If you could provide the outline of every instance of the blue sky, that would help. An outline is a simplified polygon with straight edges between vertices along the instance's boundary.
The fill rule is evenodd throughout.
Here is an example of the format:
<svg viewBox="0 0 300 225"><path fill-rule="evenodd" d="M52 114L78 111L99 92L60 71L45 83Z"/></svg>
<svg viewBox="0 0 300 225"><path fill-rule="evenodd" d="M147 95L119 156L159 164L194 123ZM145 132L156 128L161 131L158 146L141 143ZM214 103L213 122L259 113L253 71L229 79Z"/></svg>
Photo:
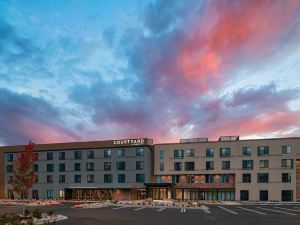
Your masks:
<svg viewBox="0 0 300 225"><path fill-rule="evenodd" d="M31 139L37 143L98 140L122 138L147 137L154 138L155 142L170 142L177 141L181 138L204 137L214 140L223 135L240 135L245 138L300 136L300 98L299 94L300 82L299 76L300 68L300 4L297 0L285 1L226 1L179 1L98 1L94 0L52 1L12 1L6 0L0 2L0 125L0 145L22 144Z"/></svg>

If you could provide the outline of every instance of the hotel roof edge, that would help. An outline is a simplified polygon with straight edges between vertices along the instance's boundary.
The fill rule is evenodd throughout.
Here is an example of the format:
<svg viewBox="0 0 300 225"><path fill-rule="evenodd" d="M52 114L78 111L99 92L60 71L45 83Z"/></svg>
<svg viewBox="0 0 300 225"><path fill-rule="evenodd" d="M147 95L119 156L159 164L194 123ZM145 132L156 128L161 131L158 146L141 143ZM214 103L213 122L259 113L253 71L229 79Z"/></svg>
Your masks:
<svg viewBox="0 0 300 225"><path fill-rule="evenodd" d="M182 143L178 142L162 143L156 143L153 145L167 145L180 144L184 145L185 144L197 144L212 143L229 142L234 142L251 141L255 141L270 140L274 140L291 139L300 139L300 135L299 137L288 137L272 138L264 138L248 139L231 140L224 141L220 141L216 140L217 141L200 142L192 142Z"/></svg>

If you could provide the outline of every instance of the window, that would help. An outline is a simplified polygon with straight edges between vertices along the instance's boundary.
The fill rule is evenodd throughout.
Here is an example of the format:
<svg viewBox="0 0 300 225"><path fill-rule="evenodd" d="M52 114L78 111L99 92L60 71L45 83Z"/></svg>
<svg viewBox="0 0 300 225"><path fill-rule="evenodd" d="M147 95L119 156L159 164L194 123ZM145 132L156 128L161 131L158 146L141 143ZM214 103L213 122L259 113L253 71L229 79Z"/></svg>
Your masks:
<svg viewBox="0 0 300 225"><path fill-rule="evenodd" d="M207 148L206 151L206 157L214 157L214 148Z"/></svg>
<svg viewBox="0 0 300 225"><path fill-rule="evenodd" d="M47 164L47 172L54 172L54 164Z"/></svg>
<svg viewBox="0 0 300 225"><path fill-rule="evenodd" d="M64 199L65 197L65 190L60 190L59 193L59 198Z"/></svg>
<svg viewBox="0 0 300 225"><path fill-rule="evenodd" d="M249 191L247 190L240 190L240 200L243 201L249 201Z"/></svg>
<svg viewBox="0 0 300 225"><path fill-rule="evenodd" d="M222 169L225 170L230 170L230 161L222 161Z"/></svg>
<svg viewBox="0 0 300 225"><path fill-rule="evenodd" d="M179 183L179 175L173 175L172 178L172 183Z"/></svg>
<svg viewBox="0 0 300 225"><path fill-rule="evenodd" d="M106 171L110 171L111 169L111 162L104 162L104 170Z"/></svg>
<svg viewBox="0 0 300 225"><path fill-rule="evenodd" d="M117 156L120 157L124 157L125 155L125 149L118 149L117 152Z"/></svg>
<svg viewBox="0 0 300 225"><path fill-rule="evenodd" d="M87 159L94 159L94 152L95 151L91 150L87 152Z"/></svg>
<svg viewBox="0 0 300 225"><path fill-rule="evenodd" d="M33 199L38 200L39 198L38 190L32 190L32 197Z"/></svg>
<svg viewBox="0 0 300 225"><path fill-rule="evenodd" d="M252 148L250 147L243 147L243 155L246 156L251 156L252 154Z"/></svg>
<svg viewBox="0 0 300 225"><path fill-rule="evenodd" d="M47 152L47 160L53 160L53 152Z"/></svg>
<svg viewBox="0 0 300 225"><path fill-rule="evenodd" d="M291 182L291 173L282 173L282 182L289 183Z"/></svg>
<svg viewBox="0 0 300 225"><path fill-rule="evenodd" d="M65 160L65 152L59 152L59 160Z"/></svg>
<svg viewBox="0 0 300 225"><path fill-rule="evenodd" d="M285 145L287 146L282 146L282 155L291 155L291 146L289 145Z"/></svg>
<svg viewBox="0 0 300 225"><path fill-rule="evenodd" d="M268 191L266 190L261 190L260 193L260 201L268 201Z"/></svg>
<svg viewBox="0 0 300 225"><path fill-rule="evenodd" d="M47 190L47 199L49 200L53 200L54 196L53 198L53 190Z"/></svg>
<svg viewBox="0 0 300 225"><path fill-rule="evenodd" d="M293 167L293 160L291 159L283 159L281 160L282 168L288 169L292 169Z"/></svg>
<svg viewBox="0 0 300 225"><path fill-rule="evenodd" d="M136 151L136 156L144 156L144 149L142 148L137 148Z"/></svg>
<svg viewBox="0 0 300 225"><path fill-rule="evenodd" d="M269 164L268 161L269 160L260 160L259 163L261 169L266 168L268 168L269 165L267 164Z"/></svg>
<svg viewBox="0 0 300 225"><path fill-rule="evenodd" d="M214 183L214 175L205 175L205 182L208 183Z"/></svg>
<svg viewBox="0 0 300 225"><path fill-rule="evenodd" d="M174 158L183 158L184 156L184 150L174 150Z"/></svg>
<svg viewBox="0 0 300 225"><path fill-rule="evenodd" d="M206 161L206 170L213 170L214 168L214 161Z"/></svg>
<svg viewBox="0 0 300 225"><path fill-rule="evenodd" d="M156 176L156 183L161 183L161 176Z"/></svg>
<svg viewBox="0 0 300 225"><path fill-rule="evenodd" d="M104 183L112 183L112 174L104 174Z"/></svg>
<svg viewBox="0 0 300 225"><path fill-rule="evenodd" d="M247 173L248 174L244 174L243 173L242 178L243 183L251 183L251 174Z"/></svg>
<svg viewBox="0 0 300 225"><path fill-rule="evenodd" d="M87 163L86 164L86 170L89 171L94 171L94 163L93 162L89 162Z"/></svg>
<svg viewBox="0 0 300 225"><path fill-rule="evenodd" d="M194 149L190 149L186 150L186 156L189 157L194 157Z"/></svg>
<svg viewBox="0 0 300 225"><path fill-rule="evenodd" d="M75 183L81 183L81 175L75 175L74 177Z"/></svg>
<svg viewBox="0 0 300 225"><path fill-rule="evenodd" d="M258 173L257 176L257 182L260 183L268 183L269 181L269 177L268 173Z"/></svg>
<svg viewBox="0 0 300 225"><path fill-rule="evenodd" d="M243 160L242 163L242 169L247 170L249 170L253 169L253 160Z"/></svg>
<svg viewBox="0 0 300 225"><path fill-rule="evenodd" d="M230 148L220 148L220 157L229 157L230 155Z"/></svg>
<svg viewBox="0 0 300 225"><path fill-rule="evenodd" d="M164 150L160 150L160 159L164 159Z"/></svg>
<svg viewBox="0 0 300 225"><path fill-rule="evenodd" d="M160 171L164 171L164 162L161 162L160 165Z"/></svg>
<svg viewBox="0 0 300 225"><path fill-rule="evenodd" d="M59 175L59 183L65 183L65 175Z"/></svg>
<svg viewBox="0 0 300 225"><path fill-rule="evenodd" d="M269 154L269 146L260 146L258 147L258 151L257 155L260 156L268 156Z"/></svg>
<svg viewBox="0 0 300 225"><path fill-rule="evenodd" d="M81 171L81 163L75 163L74 166L74 170L77 171Z"/></svg>
<svg viewBox="0 0 300 225"><path fill-rule="evenodd" d="M118 174L118 183L125 183L125 174Z"/></svg>
<svg viewBox="0 0 300 225"><path fill-rule="evenodd" d="M181 171L182 169L182 163L180 162L175 162L174 165L174 170L177 171Z"/></svg>
<svg viewBox="0 0 300 225"><path fill-rule="evenodd" d="M144 167L143 162L144 161L136 161L136 170L143 170Z"/></svg>
<svg viewBox="0 0 300 225"><path fill-rule="evenodd" d="M65 170L65 164L59 164L59 172L64 172Z"/></svg>
<svg viewBox="0 0 300 225"><path fill-rule="evenodd" d="M94 175L93 174L89 174L88 176L87 174L87 183L94 183Z"/></svg>
<svg viewBox="0 0 300 225"><path fill-rule="evenodd" d="M117 161L116 164L116 169L119 170L125 170L125 161Z"/></svg>
<svg viewBox="0 0 300 225"><path fill-rule="evenodd" d="M82 159L82 151L76 151L75 150L74 155L75 160L79 160Z"/></svg>
<svg viewBox="0 0 300 225"><path fill-rule="evenodd" d="M104 157L106 158L110 158L111 156L111 150L110 149L108 150L104 150Z"/></svg>
<svg viewBox="0 0 300 225"><path fill-rule="evenodd" d="M13 176L8 176L7 178L7 182L8 184L12 184L13 182Z"/></svg>
<svg viewBox="0 0 300 225"><path fill-rule="evenodd" d="M144 178L145 178L144 174L136 174L136 183L144 183Z"/></svg>
<svg viewBox="0 0 300 225"><path fill-rule="evenodd" d="M7 154L7 162L12 162L13 160L13 154Z"/></svg>
<svg viewBox="0 0 300 225"><path fill-rule="evenodd" d="M13 165L7 165L6 168L6 172L8 173L12 173L13 171Z"/></svg>
<svg viewBox="0 0 300 225"><path fill-rule="evenodd" d="M282 190L281 193L282 198L281 196L282 200L283 201L292 201L293 199L293 191L291 190Z"/></svg>
<svg viewBox="0 0 300 225"><path fill-rule="evenodd" d="M47 183L53 183L53 175L47 175Z"/></svg>
<svg viewBox="0 0 300 225"><path fill-rule="evenodd" d="M188 171L193 171L194 169L194 162L185 162L185 170Z"/></svg>
<svg viewBox="0 0 300 225"><path fill-rule="evenodd" d="M39 168L38 164L34 164L34 172L38 172Z"/></svg>
<svg viewBox="0 0 300 225"><path fill-rule="evenodd" d="M229 175L227 174L223 174L219 177L221 178L221 183L229 183L230 179Z"/></svg>
<svg viewBox="0 0 300 225"><path fill-rule="evenodd" d="M194 183L195 179L194 180L194 175L187 175L186 178L187 183Z"/></svg>

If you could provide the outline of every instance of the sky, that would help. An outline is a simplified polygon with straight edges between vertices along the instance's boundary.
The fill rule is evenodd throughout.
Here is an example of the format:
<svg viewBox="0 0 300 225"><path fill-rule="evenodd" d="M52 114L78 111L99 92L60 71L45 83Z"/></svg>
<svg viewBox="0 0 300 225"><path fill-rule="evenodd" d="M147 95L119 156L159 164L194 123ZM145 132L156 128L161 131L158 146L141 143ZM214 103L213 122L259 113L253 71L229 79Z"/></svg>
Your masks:
<svg viewBox="0 0 300 225"><path fill-rule="evenodd" d="M27 143L29 139L36 143L47 143L148 137L154 139L154 143L169 142L177 142L182 138L207 137L211 140L217 140L219 136L240 135L241 139L300 136L300 0L220 0L214 1L196 0L165 0L161 1L145 0L112 0L108 1L88 0L1 0L0 5L0 145L15 145Z"/></svg>

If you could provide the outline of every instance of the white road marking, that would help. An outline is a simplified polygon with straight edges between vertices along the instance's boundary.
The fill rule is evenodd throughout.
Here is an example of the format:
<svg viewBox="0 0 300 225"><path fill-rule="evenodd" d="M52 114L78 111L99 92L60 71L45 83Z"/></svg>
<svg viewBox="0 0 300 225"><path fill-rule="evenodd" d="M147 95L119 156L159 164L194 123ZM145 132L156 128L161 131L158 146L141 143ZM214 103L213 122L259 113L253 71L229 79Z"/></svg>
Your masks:
<svg viewBox="0 0 300 225"><path fill-rule="evenodd" d="M206 214L210 214L212 213L208 210L207 206L206 208L203 208L203 210Z"/></svg>
<svg viewBox="0 0 300 225"><path fill-rule="evenodd" d="M122 207L112 208L115 210L126 208L129 206L120 206Z"/></svg>
<svg viewBox="0 0 300 225"><path fill-rule="evenodd" d="M275 208L285 210L291 211L300 212L300 209L292 209L279 207L273 207Z"/></svg>
<svg viewBox="0 0 300 225"><path fill-rule="evenodd" d="M160 212L166 209L167 208L160 208L156 211L159 212Z"/></svg>
<svg viewBox="0 0 300 225"><path fill-rule="evenodd" d="M296 216L296 214L291 213L277 210L265 208L259 207L257 207L257 208L270 211L281 213L289 215Z"/></svg>
<svg viewBox="0 0 300 225"><path fill-rule="evenodd" d="M242 207L237 207L237 208L245 210L252 212L257 213L261 215L265 215L267 214L259 211L258 211L246 208Z"/></svg>
<svg viewBox="0 0 300 225"><path fill-rule="evenodd" d="M223 210L228 212L232 214L239 214L236 212L221 206L217 206L222 209L223 209Z"/></svg>
<svg viewBox="0 0 300 225"><path fill-rule="evenodd" d="M186 208L182 208L181 211L181 213L185 213L186 212Z"/></svg>
<svg viewBox="0 0 300 225"><path fill-rule="evenodd" d="M136 208L132 210L137 211L138 211L143 209L147 207L139 207L141 208Z"/></svg>
<svg viewBox="0 0 300 225"><path fill-rule="evenodd" d="M294 207L294 209L300 209L300 207Z"/></svg>

